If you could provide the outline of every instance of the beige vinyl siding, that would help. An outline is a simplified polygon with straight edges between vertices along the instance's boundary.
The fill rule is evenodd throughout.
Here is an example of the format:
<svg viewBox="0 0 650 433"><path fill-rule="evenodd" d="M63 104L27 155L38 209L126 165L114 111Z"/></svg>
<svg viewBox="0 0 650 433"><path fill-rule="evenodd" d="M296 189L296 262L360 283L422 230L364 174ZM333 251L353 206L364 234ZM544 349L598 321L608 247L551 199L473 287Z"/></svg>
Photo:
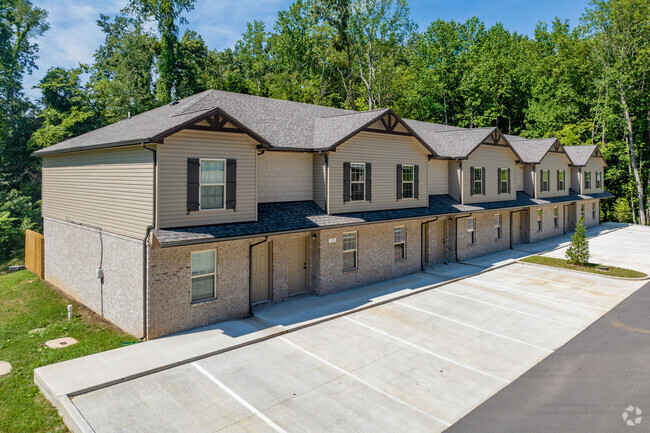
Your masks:
<svg viewBox="0 0 650 433"><path fill-rule="evenodd" d="M433 195L436 194L448 194L449 188L449 164L448 160L430 159L428 166L429 190L429 194Z"/></svg>
<svg viewBox="0 0 650 433"><path fill-rule="evenodd" d="M569 161L566 154L557 152L548 152L537 167L536 175L537 177L537 197L542 198L562 196L568 195L569 188L567 179L569 176ZM541 192L541 170L549 170L549 192ZM557 170L565 170L565 189L561 191L557 191Z"/></svg>
<svg viewBox="0 0 650 433"><path fill-rule="evenodd" d="M421 207L428 206L428 151L415 138L407 136L367 132L361 132L337 147L336 151L329 154L329 198L330 214L360 211ZM362 163L372 163L372 201L363 201L343 202L343 162ZM410 164L419 166L419 199L412 199L396 200L396 164Z"/></svg>
<svg viewBox="0 0 650 433"><path fill-rule="evenodd" d="M517 164L516 167L516 190L519 191L524 191L524 165L522 164Z"/></svg>
<svg viewBox="0 0 650 433"><path fill-rule="evenodd" d="M142 238L146 231L146 227L153 223L153 153L138 146L131 146L122 148L77 152L43 157L42 182L42 216L100 227L105 231L135 238Z"/></svg>
<svg viewBox="0 0 650 433"><path fill-rule="evenodd" d="M326 174L325 155L321 154L313 154L313 198L315 202L321 209L326 210L326 190L325 186L326 178Z"/></svg>
<svg viewBox="0 0 650 433"><path fill-rule="evenodd" d="M523 168L523 191L530 195L531 197L535 197L535 176L534 165L526 164Z"/></svg>
<svg viewBox="0 0 650 433"><path fill-rule="evenodd" d="M237 222L255 221L257 216L256 187L256 144L246 134L190 130L184 130L165 139L158 152L158 219L160 228L165 228ZM187 158L237 159L237 199L236 211L231 209L207 210L197 211L187 214Z"/></svg>
<svg viewBox="0 0 650 433"><path fill-rule="evenodd" d="M257 157L257 199L259 203L313 200L313 157L311 153L277 151L268 151Z"/></svg>
<svg viewBox="0 0 650 433"><path fill-rule="evenodd" d="M460 192L461 170L460 165L457 161L449 161L448 166L448 194L457 201L461 201Z"/></svg>
<svg viewBox="0 0 650 433"><path fill-rule="evenodd" d="M582 168L582 176L584 181L585 172L591 172L591 189L584 189L582 193L585 194L591 194L600 193L604 192L604 173L605 169L603 160L598 157L591 157L588 161L585 167ZM600 190L596 188L596 177L595 172L597 171L602 172L602 182ZM582 183L585 185L587 183Z"/></svg>
<svg viewBox="0 0 650 433"><path fill-rule="evenodd" d="M581 172L581 167L571 167L570 186L573 190L579 193L582 193L581 188L580 176Z"/></svg>
<svg viewBox="0 0 650 433"><path fill-rule="evenodd" d="M472 153L467 160L463 161L463 203L473 203L514 200L516 197L515 163L516 157L509 147L483 144ZM485 181L486 189L485 194L477 195L470 195L470 189L472 186L472 179L471 167L485 167L486 171L486 177ZM498 194L497 183L498 177L497 168L510 168L512 178L511 181L511 190L510 194Z"/></svg>

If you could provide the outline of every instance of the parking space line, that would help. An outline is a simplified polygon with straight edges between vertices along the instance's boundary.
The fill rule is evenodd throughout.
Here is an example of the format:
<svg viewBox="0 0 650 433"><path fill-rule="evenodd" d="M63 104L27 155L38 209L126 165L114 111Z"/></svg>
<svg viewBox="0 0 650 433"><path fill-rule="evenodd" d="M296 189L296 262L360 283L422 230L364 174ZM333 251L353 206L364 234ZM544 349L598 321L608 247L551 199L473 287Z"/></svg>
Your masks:
<svg viewBox="0 0 650 433"><path fill-rule="evenodd" d="M195 362L190 363L200 372L232 397L242 405L258 417L277 432L280 433L287 433L286 431L276 424L253 406L241 397L211 374Z"/></svg>
<svg viewBox="0 0 650 433"><path fill-rule="evenodd" d="M578 329L582 330L584 327L579 326L566 322L534 314L508 307L479 300L466 296L460 295L446 291L442 289L435 289L434 292L444 293L445 294L465 299L475 302L484 304L499 308L510 311L529 316L534 317L564 325Z"/></svg>
<svg viewBox="0 0 650 433"><path fill-rule="evenodd" d="M577 288L581 290L593 291L622 296L626 297L628 295L622 294L619 292L615 292L599 289L595 289L587 287L572 284L568 283L559 282L539 277L528 275L523 276L523 275L506 271L501 269L496 270L510 275L514 275L521 278L530 278L535 279L546 282ZM598 274L591 274L594 276L598 276ZM559 268L558 271L562 271Z"/></svg>
<svg viewBox="0 0 650 433"><path fill-rule="evenodd" d="M474 278L469 278L465 280L477 282L475 283L484 284L494 287L499 290L504 291L512 291L517 292L550 300L554 302L561 302L587 308L603 311L608 311L607 308L575 302L566 300L551 296L536 293L518 289L508 287L495 284L485 281Z"/></svg>
<svg viewBox="0 0 650 433"><path fill-rule="evenodd" d="M448 317L429 311L413 306L406 304L400 301L395 301L394 303L417 311L455 323L473 329L508 340L522 344L545 351L551 353L553 352L553 350L511 337L481 328L456 319L452 319Z"/></svg>
<svg viewBox="0 0 650 433"><path fill-rule="evenodd" d="M357 321L345 315L344 319L375 332L393 339L416 349L428 354L461 367L492 378L496 379L505 383L510 383L510 381L490 373L478 369L456 361L428 350L422 347L393 335Z"/></svg>
<svg viewBox="0 0 650 433"><path fill-rule="evenodd" d="M343 374L351 378L392 400L421 414L447 427L451 426L451 423L426 412L377 387L350 372L339 367L311 352L290 341L283 337L276 337L280 340L290 345L317 360L325 364Z"/></svg>

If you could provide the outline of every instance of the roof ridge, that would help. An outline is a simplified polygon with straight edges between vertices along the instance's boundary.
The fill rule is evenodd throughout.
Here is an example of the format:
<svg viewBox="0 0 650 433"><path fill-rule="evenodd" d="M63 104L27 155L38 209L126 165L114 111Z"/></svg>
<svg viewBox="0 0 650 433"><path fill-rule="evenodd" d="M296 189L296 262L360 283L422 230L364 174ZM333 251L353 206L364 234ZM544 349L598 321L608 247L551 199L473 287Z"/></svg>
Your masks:
<svg viewBox="0 0 650 433"><path fill-rule="evenodd" d="M384 108L380 109L362 111L358 111L348 110L351 112L335 114L323 116L318 117L317 119L320 119L336 117L354 115L372 113L374 113L382 111L390 110L390 108Z"/></svg>

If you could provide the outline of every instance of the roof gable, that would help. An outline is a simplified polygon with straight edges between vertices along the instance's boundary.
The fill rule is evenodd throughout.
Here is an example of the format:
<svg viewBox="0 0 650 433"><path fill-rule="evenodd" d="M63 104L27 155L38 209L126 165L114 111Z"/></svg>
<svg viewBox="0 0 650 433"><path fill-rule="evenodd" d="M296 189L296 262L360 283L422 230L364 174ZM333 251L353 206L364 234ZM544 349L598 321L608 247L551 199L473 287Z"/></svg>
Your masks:
<svg viewBox="0 0 650 433"><path fill-rule="evenodd" d="M573 165L579 167L584 166L588 163L589 159L593 157L597 158L601 158L605 164L604 159L597 145L577 145L575 146L565 146L564 148L572 164Z"/></svg>

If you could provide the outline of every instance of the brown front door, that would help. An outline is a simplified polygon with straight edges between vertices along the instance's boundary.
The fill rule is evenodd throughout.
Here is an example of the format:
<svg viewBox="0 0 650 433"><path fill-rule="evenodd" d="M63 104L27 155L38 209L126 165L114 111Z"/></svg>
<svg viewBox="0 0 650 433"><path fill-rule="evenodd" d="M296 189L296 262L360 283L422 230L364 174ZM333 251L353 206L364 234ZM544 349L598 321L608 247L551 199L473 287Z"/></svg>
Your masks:
<svg viewBox="0 0 650 433"><path fill-rule="evenodd" d="M512 228L511 226L512 234L512 245L518 244L522 242L522 212L517 212L512 214Z"/></svg>
<svg viewBox="0 0 650 433"><path fill-rule="evenodd" d="M254 247L252 253L251 303L257 303L271 300L270 299L271 289L270 242L266 242Z"/></svg>
<svg viewBox="0 0 650 433"><path fill-rule="evenodd" d="M296 237L289 240L289 293L290 295L308 291L308 256L307 252L308 244L308 237Z"/></svg>
<svg viewBox="0 0 650 433"><path fill-rule="evenodd" d="M435 222L435 234L436 238L435 257L435 262L441 262L445 260L445 248L446 250L445 240L446 222L443 218L443 220Z"/></svg>

